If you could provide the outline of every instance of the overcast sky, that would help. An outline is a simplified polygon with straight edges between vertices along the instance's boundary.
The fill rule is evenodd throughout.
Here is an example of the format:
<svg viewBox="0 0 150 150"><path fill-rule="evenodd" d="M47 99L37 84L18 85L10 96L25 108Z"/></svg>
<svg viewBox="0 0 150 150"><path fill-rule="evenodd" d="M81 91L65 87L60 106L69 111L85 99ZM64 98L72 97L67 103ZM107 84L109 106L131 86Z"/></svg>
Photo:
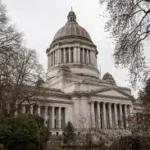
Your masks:
<svg viewBox="0 0 150 150"><path fill-rule="evenodd" d="M40 62L44 65L45 69L47 65L46 48L48 48L55 34L61 26L62 27L66 22L68 13L73 6L73 10L76 14L78 23L88 31L99 52L98 57L98 62L101 66L102 75L107 72L111 73L116 81L118 85L123 86L130 87L130 85L127 80L128 80L127 74L128 74L127 70L115 68L115 67L112 55L113 53L114 45L112 41L109 37L109 34L105 32L104 27L105 21L103 17L103 13L105 14L104 8L99 5L99 0L3 0L7 6L8 14L12 21L17 27L19 31L23 32L26 43L27 46L36 50L38 54ZM147 50L146 55L150 56Z"/></svg>

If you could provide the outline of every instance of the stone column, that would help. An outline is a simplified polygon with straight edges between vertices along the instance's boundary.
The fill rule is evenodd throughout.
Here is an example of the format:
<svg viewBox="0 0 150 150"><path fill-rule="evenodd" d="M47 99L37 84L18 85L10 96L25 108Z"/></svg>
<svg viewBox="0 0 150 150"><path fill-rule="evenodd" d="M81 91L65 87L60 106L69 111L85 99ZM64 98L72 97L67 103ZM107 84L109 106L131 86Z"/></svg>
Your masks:
<svg viewBox="0 0 150 150"><path fill-rule="evenodd" d="M125 127L128 128L128 116L127 109L127 105L125 103L124 107L125 111Z"/></svg>
<svg viewBox="0 0 150 150"><path fill-rule="evenodd" d="M55 59L53 60L55 60L55 64L57 64L58 56L57 58L58 55L57 54L58 50L57 49L54 51L54 55Z"/></svg>
<svg viewBox="0 0 150 150"><path fill-rule="evenodd" d="M48 114L48 108L49 107L45 106L45 111L44 116L45 126L47 126Z"/></svg>
<svg viewBox="0 0 150 150"><path fill-rule="evenodd" d="M82 54L83 58L82 59L84 64L85 62L85 49L83 48L82 50Z"/></svg>
<svg viewBox="0 0 150 150"><path fill-rule="evenodd" d="M61 125L61 107L58 107L58 126L60 130L62 126Z"/></svg>
<svg viewBox="0 0 150 150"><path fill-rule="evenodd" d="M51 52L50 56L51 54L51 68L53 65L53 56Z"/></svg>
<svg viewBox="0 0 150 150"><path fill-rule="evenodd" d="M104 126L102 127L106 128L107 127L106 116L106 105L103 101L103 124Z"/></svg>
<svg viewBox="0 0 150 150"><path fill-rule="evenodd" d="M33 104L31 104L30 107L30 113L33 114Z"/></svg>
<svg viewBox="0 0 150 150"><path fill-rule="evenodd" d="M97 102L97 107L98 119L98 127L101 128L101 124L100 111L100 103Z"/></svg>
<svg viewBox="0 0 150 150"><path fill-rule="evenodd" d="M131 105L128 105L127 109L128 107L127 112L128 110L128 117L131 118L133 114L132 110L133 112L132 107ZM128 126L131 126L131 123L129 121Z"/></svg>
<svg viewBox="0 0 150 150"><path fill-rule="evenodd" d="M115 126L117 130L118 128L118 115L117 108L117 104L114 103L114 109L115 121Z"/></svg>
<svg viewBox="0 0 150 150"><path fill-rule="evenodd" d="M112 129L112 109L111 105L113 104L109 103L108 105L109 113L109 119L110 129Z"/></svg>
<svg viewBox="0 0 150 150"><path fill-rule="evenodd" d="M57 61L56 65L57 64L59 64L59 49L57 49L56 57Z"/></svg>
<svg viewBox="0 0 150 150"><path fill-rule="evenodd" d="M95 53L95 65L97 68L97 55Z"/></svg>
<svg viewBox="0 0 150 150"><path fill-rule="evenodd" d="M119 108L120 116L120 127L123 128L123 115L122 108L122 104L119 104Z"/></svg>
<svg viewBox="0 0 150 150"><path fill-rule="evenodd" d="M41 116L41 107L42 106L38 105L38 115Z"/></svg>
<svg viewBox="0 0 150 150"><path fill-rule="evenodd" d="M81 62L80 57L80 47L78 47L78 62L80 63Z"/></svg>
<svg viewBox="0 0 150 150"><path fill-rule="evenodd" d="M13 115L17 116L18 114L18 104L15 104L15 109L16 107L15 114Z"/></svg>
<svg viewBox="0 0 150 150"><path fill-rule="evenodd" d="M68 49L69 55L69 63L71 63L71 48Z"/></svg>
<svg viewBox="0 0 150 150"><path fill-rule="evenodd" d="M55 57L55 52L57 51L53 51L53 64L54 66L56 62Z"/></svg>
<svg viewBox="0 0 150 150"><path fill-rule="evenodd" d="M51 113L52 117L51 115L51 124L52 122L51 126L53 130L54 128L54 111L55 107L52 106L51 109L52 107Z"/></svg>
<svg viewBox="0 0 150 150"><path fill-rule="evenodd" d="M73 63L77 62L78 61L77 56L78 58L78 50L76 46L74 49L73 47Z"/></svg>
<svg viewBox="0 0 150 150"><path fill-rule="evenodd" d="M129 114L131 117L133 112L132 111L132 107L133 106L129 105Z"/></svg>
<svg viewBox="0 0 150 150"><path fill-rule="evenodd" d="M61 54L61 49L59 47L58 52L58 64L62 63L61 62L61 56L60 52Z"/></svg>
<svg viewBox="0 0 150 150"><path fill-rule="evenodd" d="M51 62L50 64L51 57L50 59L50 54L48 54L48 67L49 65L48 70L51 66Z"/></svg>
<svg viewBox="0 0 150 150"><path fill-rule="evenodd" d="M89 50L89 64L91 64L91 50Z"/></svg>
<svg viewBox="0 0 150 150"><path fill-rule="evenodd" d="M86 61L88 65L89 63L89 50L87 50L87 61Z"/></svg>
<svg viewBox="0 0 150 150"><path fill-rule="evenodd" d="M64 58L64 63L66 63L66 50L67 49L63 48Z"/></svg>
<svg viewBox="0 0 150 150"><path fill-rule="evenodd" d="M26 109L25 105L22 105L22 113L25 114L26 113Z"/></svg>
<svg viewBox="0 0 150 150"><path fill-rule="evenodd" d="M90 52L91 64L92 66L93 64L93 51L91 50Z"/></svg>
<svg viewBox="0 0 150 150"><path fill-rule="evenodd" d="M94 102L91 102L91 116L92 128L95 128L95 121L94 108Z"/></svg>
<svg viewBox="0 0 150 150"><path fill-rule="evenodd" d="M48 53L47 60L47 64L49 70L50 67L50 55Z"/></svg>

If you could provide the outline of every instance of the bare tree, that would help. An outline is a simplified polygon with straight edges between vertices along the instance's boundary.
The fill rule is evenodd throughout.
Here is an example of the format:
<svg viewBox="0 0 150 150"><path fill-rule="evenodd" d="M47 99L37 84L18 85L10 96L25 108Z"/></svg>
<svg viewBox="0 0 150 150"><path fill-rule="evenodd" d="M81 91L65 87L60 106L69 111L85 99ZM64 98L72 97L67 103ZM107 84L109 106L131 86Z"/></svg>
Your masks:
<svg viewBox="0 0 150 150"><path fill-rule="evenodd" d="M149 70L146 66L145 62L145 58L143 54L144 47L145 41L149 40L150 34L150 0L100 0L100 4L106 4L106 8L110 16L110 18L106 24L105 28L111 33L116 42L114 53L115 63L118 65L122 64L121 65L128 68L131 74L131 80L132 85L135 85L136 81L142 77L143 79L143 76L147 78L149 71Z"/></svg>
<svg viewBox="0 0 150 150"><path fill-rule="evenodd" d="M15 111L17 110L17 106L15 105L21 105L24 101L28 101L29 102L36 92L37 88L37 86L36 82L41 74L42 72L42 68L37 59L36 52L23 46L22 41L22 36L21 34L17 32L15 28L9 24L9 20L6 15L6 11L4 5L3 5L1 0L0 1L0 114L1 116L5 116L9 113L10 115L14 115Z"/></svg>

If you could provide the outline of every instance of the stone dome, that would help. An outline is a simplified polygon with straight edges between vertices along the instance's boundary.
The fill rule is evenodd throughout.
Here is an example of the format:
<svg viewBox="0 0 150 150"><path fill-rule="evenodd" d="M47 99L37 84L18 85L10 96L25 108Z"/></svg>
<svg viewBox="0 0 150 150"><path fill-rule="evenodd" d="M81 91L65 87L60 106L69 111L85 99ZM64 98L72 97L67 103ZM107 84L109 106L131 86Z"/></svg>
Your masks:
<svg viewBox="0 0 150 150"><path fill-rule="evenodd" d="M76 22L76 16L74 12L72 11L70 11L68 15L68 19L67 23L63 27L59 29L57 33L56 33L54 37L53 42L58 40L70 38L70 37L74 38L78 38L87 40L92 42L91 38L88 32Z"/></svg>
<svg viewBox="0 0 150 150"><path fill-rule="evenodd" d="M70 74L76 75L81 78L85 78L83 77L97 79L99 78L99 72L97 68L97 56L98 52L96 47L92 41L90 36L88 32L82 27L77 23L75 13L71 10L68 15L68 20L66 24L59 30L58 31L54 37L54 38L48 49L46 51L48 58L48 71L47 75L49 80L57 76L67 74L67 72L70 77ZM69 69L69 70L67 70L66 65ZM62 67L60 69L60 66L64 66Z"/></svg>
<svg viewBox="0 0 150 150"><path fill-rule="evenodd" d="M107 72L108 73L105 73L103 77L103 81L105 81L107 83L114 85L116 85L116 83L114 79L111 74Z"/></svg>

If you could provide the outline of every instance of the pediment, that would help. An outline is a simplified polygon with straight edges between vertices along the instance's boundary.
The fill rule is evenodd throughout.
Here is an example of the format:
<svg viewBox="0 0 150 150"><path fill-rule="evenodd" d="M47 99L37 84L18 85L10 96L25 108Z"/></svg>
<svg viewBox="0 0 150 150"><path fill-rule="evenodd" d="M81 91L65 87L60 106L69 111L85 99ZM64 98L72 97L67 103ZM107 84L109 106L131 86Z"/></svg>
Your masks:
<svg viewBox="0 0 150 150"><path fill-rule="evenodd" d="M100 96L109 97L113 97L118 98L116 97L120 98L127 99L132 99L132 96L128 94L127 94L122 91L115 89L105 89L101 90L94 93L98 96L99 95Z"/></svg>

